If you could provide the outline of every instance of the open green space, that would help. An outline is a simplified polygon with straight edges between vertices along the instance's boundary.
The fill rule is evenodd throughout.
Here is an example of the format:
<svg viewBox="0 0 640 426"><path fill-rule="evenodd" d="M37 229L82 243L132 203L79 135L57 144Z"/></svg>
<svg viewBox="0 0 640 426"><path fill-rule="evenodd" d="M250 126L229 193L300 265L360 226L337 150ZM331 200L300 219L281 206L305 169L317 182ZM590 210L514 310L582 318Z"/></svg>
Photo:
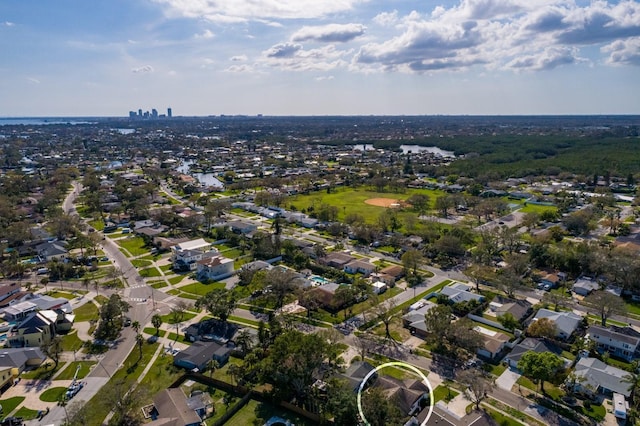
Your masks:
<svg viewBox="0 0 640 426"><path fill-rule="evenodd" d="M158 277L162 276L162 273L155 267L148 267L150 268L141 269L139 272L140 276L145 277Z"/></svg>
<svg viewBox="0 0 640 426"><path fill-rule="evenodd" d="M167 264L159 267L161 271L166 272L164 273L171 271L173 266L172 264Z"/></svg>
<svg viewBox="0 0 640 426"><path fill-rule="evenodd" d="M177 323L175 322L171 313L161 316L164 324L173 324ZM185 322L189 321L194 318L197 314L190 312L184 312L183 319L179 322Z"/></svg>
<svg viewBox="0 0 640 426"><path fill-rule="evenodd" d="M14 417L19 417L23 419L25 421L32 420L36 419L39 411L28 408L24 406L22 406L14 415Z"/></svg>
<svg viewBox="0 0 640 426"><path fill-rule="evenodd" d="M434 402L443 401L448 402L457 396L460 392L453 389L449 386L442 384L437 386L433 391Z"/></svg>
<svg viewBox="0 0 640 426"><path fill-rule="evenodd" d="M92 227L97 231L103 231L105 227L104 221L100 219L96 219L88 221L88 224Z"/></svg>
<svg viewBox="0 0 640 426"><path fill-rule="evenodd" d="M229 425L261 425L267 422L271 417L276 416L289 421L297 426L312 426L314 423L301 416L295 414L286 410L278 408L266 403L262 403L251 399L247 404L238 411L226 424Z"/></svg>
<svg viewBox="0 0 640 426"><path fill-rule="evenodd" d="M21 378L26 379L34 379L38 380L51 378L54 374L62 368L65 364L64 362L60 362L58 366L54 370L54 363L50 361L44 363L36 369L22 372L21 374Z"/></svg>
<svg viewBox="0 0 640 426"><path fill-rule="evenodd" d="M164 281L157 281L152 284L150 284L151 287L155 289L164 288L162 287L166 287L169 285Z"/></svg>
<svg viewBox="0 0 640 426"><path fill-rule="evenodd" d="M70 300L71 300L77 297L73 294L65 291L50 291L45 293L47 295L54 298L64 298Z"/></svg>
<svg viewBox="0 0 640 426"><path fill-rule="evenodd" d="M524 426L525 424L518 421L501 413L494 409L485 406L485 410L489 415L498 425L503 426Z"/></svg>
<svg viewBox="0 0 640 426"><path fill-rule="evenodd" d="M0 415L3 418L14 410L25 400L25 396L17 396L12 398L4 399L0 400L0 406L2 406L2 412Z"/></svg>
<svg viewBox="0 0 640 426"><path fill-rule="evenodd" d="M153 327L145 327L143 330L144 333L151 335L156 335L156 329ZM164 337L167 331L160 329L158 331L158 336L160 337Z"/></svg>
<svg viewBox="0 0 640 426"><path fill-rule="evenodd" d="M62 346L64 351L74 351L78 350L83 346L83 342L78 336L76 330L72 330L67 334L62 336L61 341L62 339Z"/></svg>
<svg viewBox="0 0 640 426"><path fill-rule="evenodd" d="M99 312L97 306L91 301L89 301L79 307L74 308L75 322L79 322L95 320L99 319Z"/></svg>
<svg viewBox="0 0 640 426"><path fill-rule="evenodd" d="M292 197L287 202L296 207L299 211L303 210L308 211L309 207L317 209L323 204L338 207L338 220L342 221L349 214L357 214L362 215L368 223L374 223L378 217L387 208L365 204L365 200L376 198L388 198L392 199L405 200L415 194L422 194L430 197L431 206L435 204L435 199L446 194L445 192L437 190L421 189L407 189L403 193L389 192L378 192L364 186L359 188L343 187L335 188L328 194L324 191L318 191L305 195L300 194ZM399 220L408 215L416 215L416 213L409 210L403 211L399 210L398 213Z"/></svg>
<svg viewBox="0 0 640 426"><path fill-rule="evenodd" d="M128 251L132 256L140 256L148 252L148 250L144 244L144 240L140 237L131 236L124 239L117 240L116 243L121 247Z"/></svg>
<svg viewBox="0 0 640 426"><path fill-rule="evenodd" d="M178 275L174 277L169 278L168 280L172 285L176 285L180 283L183 279L187 278L189 276L186 274L182 274L184 275Z"/></svg>
<svg viewBox="0 0 640 426"><path fill-rule="evenodd" d="M151 403L154 395L167 388L186 372L184 369L173 366L173 357L162 352L156 359L152 367L150 368L140 384L145 390L146 403Z"/></svg>
<svg viewBox="0 0 640 426"><path fill-rule="evenodd" d="M138 268L142 268L150 266L153 262L149 260L141 259L134 259L132 260L131 261L132 265Z"/></svg>
<svg viewBox="0 0 640 426"><path fill-rule="evenodd" d="M196 283L187 284L183 286L179 287L180 291L197 295L198 296L202 296L211 291L217 289L221 289L225 288L225 284L220 282L213 282L206 284L199 282L194 282Z"/></svg>
<svg viewBox="0 0 640 426"><path fill-rule="evenodd" d="M56 380L72 380L75 375L77 379L82 379L88 375L92 368L96 363L95 361L75 361L70 363L56 378ZM76 374L76 369L77 371L77 377Z"/></svg>
<svg viewBox="0 0 640 426"><path fill-rule="evenodd" d="M96 425L101 424L111 410L112 406L109 401L113 401L114 387L121 382L124 389L134 387L136 380L149 363L153 355L158 347L157 343L151 344L145 343L143 346L143 356L139 360L139 353L137 349L133 350L124 362L122 367L114 373L108 383L100 389L92 399L85 404L88 413L87 424Z"/></svg>
<svg viewBox="0 0 640 426"><path fill-rule="evenodd" d="M67 388L65 387L54 387L46 390L40 394L40 400L47 402L57 402L61 400L63 395L65 395Z"/></svg>

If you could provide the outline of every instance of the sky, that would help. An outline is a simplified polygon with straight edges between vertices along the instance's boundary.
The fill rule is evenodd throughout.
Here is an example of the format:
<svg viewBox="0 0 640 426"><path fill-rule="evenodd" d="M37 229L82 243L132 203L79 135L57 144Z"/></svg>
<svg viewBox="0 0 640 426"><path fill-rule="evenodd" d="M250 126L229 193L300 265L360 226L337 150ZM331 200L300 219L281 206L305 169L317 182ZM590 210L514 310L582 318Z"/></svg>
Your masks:
<svg viewBox="0 0 640 426"><path fill-rule="evenodd" d="M268 115L411 115L640 114L640 3L636 1L490 0L104 0L4 0L0 2L0 116L126 116L129 110L156 108L162 114L171 106L175 115L263 114Z"/></svg>

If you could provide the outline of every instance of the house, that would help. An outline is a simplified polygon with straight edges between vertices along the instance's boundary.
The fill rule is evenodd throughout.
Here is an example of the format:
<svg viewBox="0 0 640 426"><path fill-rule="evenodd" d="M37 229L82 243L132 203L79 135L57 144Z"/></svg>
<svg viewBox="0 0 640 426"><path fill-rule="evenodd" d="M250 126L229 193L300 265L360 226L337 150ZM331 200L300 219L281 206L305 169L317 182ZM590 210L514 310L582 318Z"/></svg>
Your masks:
<svg viewBox="0 0 640 426"><path fill-rule="evenodd" d="M380 282L384 282L387 286L392 287L394 286L396 281L394 277L390 275L383 273L379 272L377 273L375 272L371 274L370 273L369 277L373 282L380 281Z"/></svg>
<svg viewBox="0 0 640 426"><path fill-rule="evenodd" d="M361 383L364 379L371 371L375 369L372 365L365 361L355 361L348 367L344 373L339 374L341 378L346 379L350 386L354 391L357 391ZM377 373L373 373L372 379L373 381L377 377Z"/></svg>
<svg viewBox="0 0 640 426"><path fill-rule="evenodd" d="M421 380L411 379L400 380L389 376L380 376L375 381L374 386L382 388L388 400L394 401L398 406L401 412L406 415L412 416L420 412L428 403L424 404L423 400L429 401L429 388Z"/></svg>
<svg viewBox="0 0 640 426"><path fill-rule="evenodd" d="M248 234L257 231L257 225L251 223L239 221L230 221L226 223L227 227L232 230L232 232L240 234Z"/></svg>
<svg viewBox="0 0 640 426"><path fill-rule="evenodd" d="M531 314L532 310L532 304L525 300L520 300L512 299L502 296L496 296L489 305L489 310L498 318L499 318L506 314L510 314L519 322L521 322Z"/></svg>
<svg viewBox="0 0 640 426"><path fill-rule="evenodd" d="M534 338L527 338L513 347L510 353L506 356L504 360L511 368L516 369L519 361L525 353L532 351L537 353L550 352L560 356L562 353L562 349L556 345L546 340Z"/></svg>
<svg viewBox="0 0 640 426"><path fill-rule="evenodd" d="M411 305L409 312L403 315L402 319L404 327L409 329L412 334L423 338L428 335L425 323L425 315L428 311L438 305L425 299L424 299Z"/></svg>
<svg viewBox="0 0 640 426"><path fill-rule="evenodd" d="M504 333L490 330L480 326L475 326L474 330L480 333L483 340L483 346L476 351L478 355L491 360L497 359L505 348L510 339L510 337Z"/></svg>
<svg viewBox="0 0 640 426"><path fill-rule="evenodd" d="M197 270L197 262L218 255L217 251L206 252L202 252L197 250L187 250L183 251L173 259L173 269L176 271L193 271Z"/></svg>
<svg viewBox="0 0 640 426"><path fill-rule="evenodd" d="M217 280L229 277L234 274L234 260L220 255L215 256L203 259L196 262L197 276L199 280Z"/></svg>
<svg viewBox="0 0 640 426"><path fill-rule="evenodd" d="M4 308L1 311L6 321L19 321L25 318L35 311L42 310L60 310L70 315L73 311L68 299L62 298L55 298L44 295L38 295L22 302L15 303Z"/></svg>
<svg viewBox="0 0 640 426"><path fill-rule="evenodd" d="M0 367L0 394L9 388L14 383L15 377L13 374L13 369L10 367Z"/></svg>
<svg viewBox="0 0 640 426"><path fill-rule="evenodd" d="M311 291L316 295L316 297L322 307L332 309L336 308L334 305L334 297L337 289L340 288L340 284L335 283L331 282L327 282L316 287Z"/></svg>
<svg viewBox="0 0 640 426"><path fill-rule="evenodd" d="M50 342L56 333L55 327L58 315L55 311L39 311L32 314L17 326L17 331L8 338L10 347L39 347Z"/></svg>
<svg viewBox="0 0 640 426"><path fill-rule="evenodd" d="M578 279L572 287L572 291L577 294L583 296L587 296L592 292L598 290L600 287L598 283L588 278L583 277L583 278Z"/></svg>
<svg viewBox="0 0 640 426"><path fill-rule="evenodd" d="M455 282L446 286L441 289L439 294L447 296L450 301L454 303L467 302L474 300L478 302L483 302L485 298L481 295L471 292L471 287L459 282Z"/></svg>
<svg viewBox="0 0 640 426"><path fill-rule="evenodd" d="M569 338L577 329L583 321L583 317L572 312L565 311L561 312L557 312L546 309L540 309L532 321L536 321L542 318L547 318L555 324L557 333L556 332L556 337L565 340Z"/></svg>
<svg viewBox="0 0 640 426"><path fill-rule="evenodd" d="M224 344L233 339L234 335L238 332L239 328L235 323L224 323L218 319L211 318L188 326L185 331L185 339L192 342L200 341L213 341Z"/></svg>
<svg viewBox="0 0 640 426"><path fill-rule="evenodd" d="M385 274L390 276L394 278L394 282L397 281L402 278L405 274L404 268L402 266L398 265L390 265L378 271L382 274Z"/></svg>
<svg viewBox="0 0 640 426"><path fill-rule="evenodd" d="M347 264L357 259L352 256L345 253L337 252L332 252L321 258L319 260L322 264L339 269L343 269Z"/></svg>
<svg viewBox="0 0 640 426"><path fill-rule="evenodd" d="M68 251L65 246L66 246L66 242L62 241L54 241L52 242L45 242L40 244L36 246L36 250L39 256L46 262L57 260L61 260L66 257Z"/></svg>
<svg viewBox="0 0 640 426"><path fill-rule="evenodd" d="M623 379L631 373L609 365L595 358L580 358L575 367L575 375L577 379L566 385L573 386L573 391L593 395L599 394L608 395L615 393L621 394L625 397L629 397L630 393L629 386Z"/></svg>
<svg viewBox="0 0 640 426"><path fill-rule="evenodd" d="M185 349L177 353L174 357L174 365L191 370L195 369L202 371L206 370L210 361L215 359L221 367L226 363L233 349L232 347L215 342L205 342L197 341Z"/></svg>
<svg viewBox="0 0 640 426"><path fill-rule="evenodd" d="M0 303L11 296L20 292L21 290L21 285L18 283L13 282L15 283L12 283L0 286Z"/></svg>
<svg viewBox="0 0 640 426"><path fill-rule="evenodd" d="M47 358L43 353L39 347L27 347L25 348L4 348L0 349L0 372L8 370L10 377L15 378L19 377L20 373L30 368L36 368L42 364ZM3 374L0 373L0 388L6 383L7 377Z"/></svg>
<svg viewBox="0 0 640 426"><path fill-rule="evenodd" d="M365 276L367 276L376 270L376 266L369 262L362 260L355 260L350 262L344 266L344 271L351 274L361 273Z"/></svg>
<svg viewBox="0 0 640 426"><path fill-rule="evenodd" d="M152 424L178 426L197 426L201 425L202 419L195 411L188 406L186 397L181 388L170 388L161 391L154 397L153 402L155 410L157 413L157 419Z"/></svg>
<svg viewBox="0 0 640 426"><path fill-rule="evenodd" d="M372 285L373 293L378 295L383 293L387 290L387 286L386 283L378 281L377 282L373 282Z"/></svg>
<svg viewBox="0 0 640 426"><path fill-rule="evenodd" d="M640 333L630 327L621 327L613 326L606 328L599 325L591 325L587 331L588 337L595 342L597 350L601 352L607 352L614 356L625 360L629 362L637 357L637 353L640 349L639 347L640 341Z"/></svg>

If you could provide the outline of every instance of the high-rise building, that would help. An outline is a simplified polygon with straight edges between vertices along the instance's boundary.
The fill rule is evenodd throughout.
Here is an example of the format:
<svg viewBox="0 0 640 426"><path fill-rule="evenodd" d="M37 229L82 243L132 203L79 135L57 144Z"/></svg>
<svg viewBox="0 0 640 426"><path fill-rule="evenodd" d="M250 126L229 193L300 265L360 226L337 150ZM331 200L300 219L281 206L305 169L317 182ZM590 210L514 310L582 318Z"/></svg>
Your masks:
<svg viewBox="0 0 640 426"><path fill-rule="evenodd" d="M139 109L138 112L138 116L141 117L143 116L143 112L142 109Z"/></svg>
<svg viewBox="0 0 640 426"><path fill-rule="evenodd" d="M129 111L129 118L131 119L135 119L136 117L136 112L134 111Z"/></svg>
<svg viewBox="0 0 640 426"><path fill-rule="evenodd" d="M154 109L156 108L152 109L152 113L151 114L154 119L158 118L158 113L156 109Z"/></svg>
<svg viewBox="0 0 640 426"><path fill-rule="evenodd" d="M172 109L170 106L167 110L167 116L168 118L172 118Z"/></svg>

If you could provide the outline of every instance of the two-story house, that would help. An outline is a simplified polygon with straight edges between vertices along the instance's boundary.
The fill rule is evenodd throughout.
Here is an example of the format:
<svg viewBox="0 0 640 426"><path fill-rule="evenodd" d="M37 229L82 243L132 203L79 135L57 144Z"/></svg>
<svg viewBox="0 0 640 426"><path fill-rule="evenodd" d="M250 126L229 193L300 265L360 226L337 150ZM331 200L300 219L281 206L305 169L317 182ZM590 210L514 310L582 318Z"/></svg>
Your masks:
<svg viewBox="0 0 640 426"><path fill-rule="evenodd" d="M613 326L606 328L599 325L591 325L587 332L588 337L595 342L598 351L603 352L607 352L616 357L629 361L633 360L636 356L639 349L640 341L640 333L630 327L619 327Z"/></svg>

